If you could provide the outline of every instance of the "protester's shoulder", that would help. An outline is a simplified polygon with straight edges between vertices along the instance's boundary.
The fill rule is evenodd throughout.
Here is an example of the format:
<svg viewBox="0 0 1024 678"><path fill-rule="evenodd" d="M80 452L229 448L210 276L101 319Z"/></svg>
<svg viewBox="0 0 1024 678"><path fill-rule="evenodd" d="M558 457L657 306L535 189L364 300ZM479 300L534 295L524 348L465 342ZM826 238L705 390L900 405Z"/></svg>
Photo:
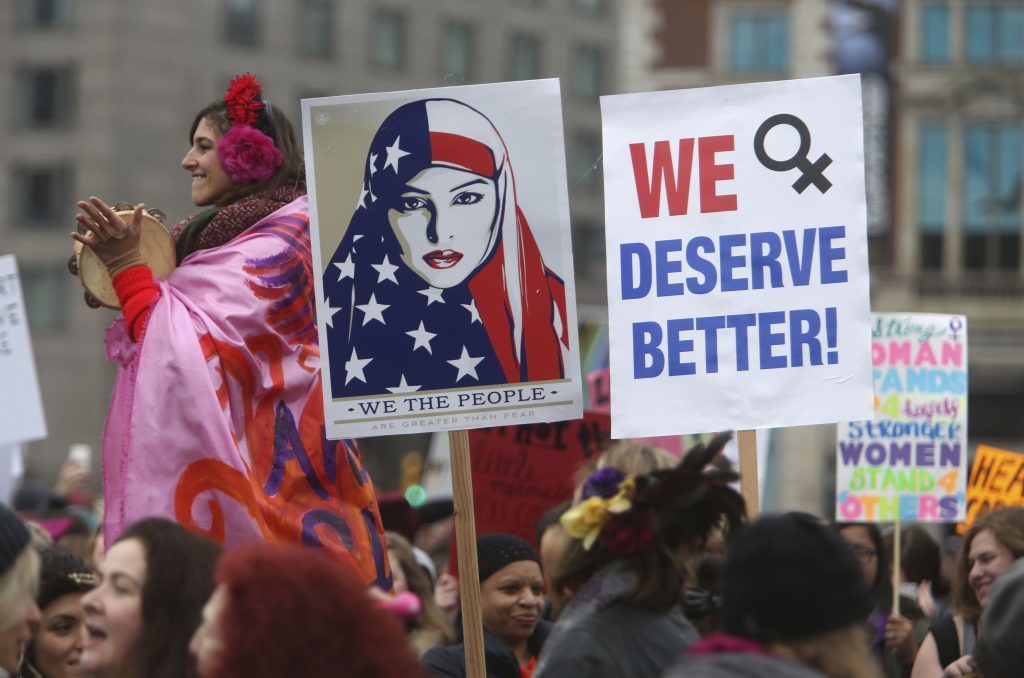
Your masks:
<svg viewBox="0 0 1024 678"><path fill-rule="evenodd" d="M740 653L710 653L685 657L666 674L664 678L821 678L825 678L825 674L803 664L768 655Z"/></svg>
<svg viewBox="0 0 1024 678"><path fill-rule="evenodd" d="M423 655L422 660L428 678L464 678L466 674L464 650L464 645L457 645L432 648Z"/></svg>
<svg viewBox="0 0 1024 678"><path fill-rule="evenodd" d="M698 634L694 626L685 616L681 609L677 607L665 612L656 612L623 602L619 602L610 606L591 618L592 631L601 634L612 634L620 637L623 628L628 628L640 633L667 634L691 642L698 640Z"/></svg>
<svg viewBox="0 0 1024 678"><path fill-rule="evenodd" d="M597 676L604 678L621 675L617 672L618 660L607 644L600 638L592 633L592 629L585 624L580 624L561 633L557 645L557 652L545 653L543 660L544 671L536 678L569 678Z"/></svg>

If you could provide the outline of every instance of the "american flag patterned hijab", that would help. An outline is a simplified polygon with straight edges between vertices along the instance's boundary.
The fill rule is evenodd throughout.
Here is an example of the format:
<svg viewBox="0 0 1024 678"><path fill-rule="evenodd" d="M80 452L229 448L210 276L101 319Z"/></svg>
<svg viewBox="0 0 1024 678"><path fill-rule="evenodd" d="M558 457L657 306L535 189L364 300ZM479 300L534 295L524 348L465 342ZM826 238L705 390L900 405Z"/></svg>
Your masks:
<svg viewBox="0 0 1024 678"><path fill-rule="evenodd" d="M375 134L366 159L360 197L348 227L323 276L324 291L330 315L327 320L332 398L425 391L565 378L561 345L568 346L564 282L547 268L516 198L515 180L505 144L490 120L472 107L451 99L426 99L405 104L389 114Z"/></svg>

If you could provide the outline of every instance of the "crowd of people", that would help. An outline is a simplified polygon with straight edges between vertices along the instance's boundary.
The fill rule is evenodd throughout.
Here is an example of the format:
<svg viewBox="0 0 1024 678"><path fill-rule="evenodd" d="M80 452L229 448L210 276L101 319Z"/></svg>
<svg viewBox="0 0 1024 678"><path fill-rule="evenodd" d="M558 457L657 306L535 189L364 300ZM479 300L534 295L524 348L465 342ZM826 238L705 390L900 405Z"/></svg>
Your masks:
<svg viewBox="0 0 1024 678"><path fill-rule="evenodd" d="M133 678L466 676L467 664L457 578L421 548L415 531L381 511L355 443L324 438L321 375L311 293L314 283L302 162L291 123L262 97L258 82L248 74L233 81L227 95L196 114L182 166L192 177L192 199L202 210L173 229L178 268L170 281L157 280L139 250L143 205L121 213L96 196L80 202L78 242L94 251L108 272L124 313L107 336L107 351L120 365L104 439L104 508L101 522L85 511L51 522L51 493L25 494L20 515L0 505L0 668L11 676ZM799 512L750 519L722 450L728 436L721 434L677 459L656 448L622 443L607 450L579 473L574 495L542 518L533 544L511 534L479 534L476 545L486 674L495 678L645 678L694 676L1004 678L1024 667L1024 563L1024 506L983 514L966 532L948 585L938 546L928 530L907 527L898 555L878 524L837 524Z"/></svg>
<svg viewBox="0 0 1024 678"><path fill-rule="evenodd" d="M538 526L537 547L513 534L481 534L476 542L486 675L497 678L714 676L896 678L1017 675L1024 653L1019 637L1024 624L1024 506L983 513L963 536L950 583L944 577L941 550L928 530L910 527L894 560L889 539L876 524L832 524L806 513L769 514L748 522L743 501L731 485L737 476L720 457L723 435L688 452L679 463L640 446L619 445L601 455L580 480L575 499L554 507ZM385 532L393 587L367 586L358 569L317 548L259 542L227 548L166 518L146 518L130 526L106 549L81 556L39 536L46 529L0 505L0 670L25 678L239 676L462 677L468 675L461 616L441 584L436 560L396 532ZM888 564L900 568L894 580Z"/></svg>

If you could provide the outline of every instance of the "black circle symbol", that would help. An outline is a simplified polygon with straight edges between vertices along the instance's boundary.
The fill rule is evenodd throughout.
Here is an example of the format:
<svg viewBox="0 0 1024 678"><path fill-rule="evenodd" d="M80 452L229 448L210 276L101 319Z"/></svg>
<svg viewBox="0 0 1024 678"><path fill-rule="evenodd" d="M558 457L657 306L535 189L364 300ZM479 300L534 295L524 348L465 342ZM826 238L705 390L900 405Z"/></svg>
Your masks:
<svg viewBox="0 0 1024 678"><path fill-rule="evenodd" d="M823 194L831 188L832 184L824 175L824 171L833 161L827 154L823 154L812 164L808 159L811 143L811 135L804 121L795 115L783 113L771 116L762 123L755 134L754 143L755 154L760 163L772 171L785 172L795 168L800 170L801 175L792 186L799 195L801 193L812 183ZM779 160L768 155L764 145L767 134L778 125L785 125L791 127L797 132L799 139L799 147L792 157L784 160Z"/></svg>

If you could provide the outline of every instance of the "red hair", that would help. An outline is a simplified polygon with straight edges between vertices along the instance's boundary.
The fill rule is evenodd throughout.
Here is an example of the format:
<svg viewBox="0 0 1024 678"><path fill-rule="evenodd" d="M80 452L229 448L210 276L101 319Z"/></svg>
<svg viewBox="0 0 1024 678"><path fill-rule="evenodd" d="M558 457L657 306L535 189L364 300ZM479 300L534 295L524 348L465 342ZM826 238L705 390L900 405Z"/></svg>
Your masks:
<svg viewBox="0 0 1024 678"><path fill-rule="evenodd" d="M282 676L357 678L407 678L421 675L421 669L398 619L378 606L366 592L364 584L349 567L310 549L280 545L253 544L225 552L217 568L217 582L226 588L227 600L218 624L223 647L214 676L221 678L278 678Z"/></svg>

